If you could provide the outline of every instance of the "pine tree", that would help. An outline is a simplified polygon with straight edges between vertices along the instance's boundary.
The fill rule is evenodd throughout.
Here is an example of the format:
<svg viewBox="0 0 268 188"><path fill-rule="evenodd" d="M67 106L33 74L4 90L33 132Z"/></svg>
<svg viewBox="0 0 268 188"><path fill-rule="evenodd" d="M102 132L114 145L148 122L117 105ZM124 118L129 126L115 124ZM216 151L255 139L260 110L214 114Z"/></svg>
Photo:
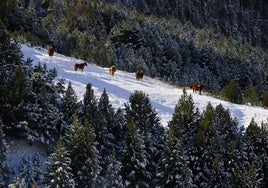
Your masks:
<svg viewBox="0 0 268 188"><path fill-rule="evenodd" d="M22 58L22 54L19 47L17 43L12 40L10 34L5 26L2 22L2 20L0 20L0 39L1 43L0 48L0 94L1 92L0 99L0 115L4 124L7 125L14 121L14 116L11 115L13 110L13 103L9 100L11 100L10 96L10 92L12 89L14 78L15 73L18 66L19 65L23 64L25 63L21 60Z"/></svg>
<svg viewBox="0 0 268 188"><path fill-rule="evenodd" d="M85 120L84 125L81 131L81 137L80 152L83 157L81 162L84 161L83 165L81 169L81 172L78 173L79 177L79 182L81 182L81 187L87 187L91 188L100 187L101 182L103 181L101 176L100 175L102 169L100 165L101 164L100 159L99 153L96 147L95 135L94 132L93 127L89 124L87 120Z"/></svg>
<svg viewBox="0 0 268 188"><path fill-rule="evenodd" d="M262 104L264 107L268 107L268 92L267 92L263 94Z"/></svg>
<svg viewBox="0 0 268 188"><path fill-rule="evenodd" d="M3 132L3 127L1 117L0 118L0 187L4 187L4 186L8 181L8 170L6 161L7 149L7 144L5 140L5 136Z"/></svg>
<svg viewBox="0 0 268 188"><path fill-rule="evenodd" d="M125 115L122 109L120 107L116 112L114 118L114 124L113 124L111 132L114 137L114 141L113 142L115 146L116 154L122 153L121 152L123 145L124 138L126 133L127 125L125 119Z"/></svg>
<svg viewBox="0 0 268 188"><path fill-rule="evenodd" d="M36 181L34 175L35 177L34 169L30 156L24 156L22 159L22 163L20 167L19 168L21 176L25 181L26 187L30 187L32 185L36 185Z"/></svg>
<svg viewBox="0 0 268 188"><path fill-rule="evenodd" d="M129 100L130 104L126 104L125 106L126 114L126 119L129 124L133 119L137 127L138 128L143 132L141 133L146 133L151 131L157 126L159 126L159 118L157 115L150 102L148 95L141 91L134 91L134 93L130 96Z"/></svg>
<svg viewBox="0 0 268 188"><path fill-rule="evenodd" d="M71 160L70 155L62 140L60 138L59 140L54 153L51 154L49 158L50 158L52 162L48 165L49 170L47 186L50 187L60 188L61 187L68 187L72 188L76 187L76 184L74 180L74 177L71 171L72 171L71 166L72 161Z"/></svg>
<svg viewBox="0 0 268 188"><path fill-rule="evenodd" d="M126 115L126 119L127 123L134 122L136 127L140 130L142 135L144 139L145 147L147 154L148 165L147 166L147 171L150 172L150 176L151 180L149 182L151 183L150 186L154 186L154 181L156 178L156 173L164 147L164 142L163 140L165 135L165 129L161 126L159 118L155 110L152 106L149 99L148 95L141 91L136 91L131 95L129 100L130 104L125 105Z"/></svg>
<svg viewBox="0 0 268 188"><path fill-rule="evenodd" d="M245 92L245 100L251 104L252 105L257 105L259 102L258 90L257 87L249 87L251 88L247 88Z"/></svg>
<svg viewBox="0 0 268 188"><path fill-rule="evenodd" d="M70 126L66 136L67 147L70 152L70 157L72 161L71 165L74 176L79 187L99 187L101 180L100 174L99 176L101 170L99 158L99 154L96 148L95 136L94 131L91 125L85 120L84 126L81 125L77 115L74 115L73 122Z"/></svg>
<svg viewBox="0 0 268 188"><path fill-rule="evenodd" d="M187 147L192 144L193 138L197 131L199 127L198 125L200 120L200 116L199 112L197 108L195 108L193 100L191 95L187 95L186 91L184 88L183 93L178 102L178 103L175 107L174 113L171 120L168 125L169 128L174 130L174 136L179 139L181 140L182 144L183 147Z"/></svg>
<svg viewBox="0 0 268 188"><path fill-rule="evenodd" d="M104 90L99 100L98 106L98 110L96 118L96 121L94 125L94 129L96 134L96 138L99 144L103 145L105 144L107 145L103 147L109 147L107 144L113 139L113 135L111 134L111 130L114 122L113 120L114 114L114 110L112 107L111 103L110 103L108 95L105 89Z"/></svg>
<svg viewBox="0 0 268 188"><path fill-rule="evenodd" d="M89 123L93 124L94 122L94 118L96 117L97 109L97 101L96 97L94 93L94 91L91 84L87 84L86 89L86 91L84 95L84 111L85 119L86 117L89 121Z"/></svg>
<svg viewBox="0 0 268 188"><path fill-rule="evenodd" d="M163 160L161 166L158 170L159 170L158 175L158 181L156 185L158 187L183 187L188 188L195 187L193 183L193 175L191 170L189 167L189 156L186 155L186 152L184 152L180 142L174 135L174 133L172 127L169 131L167 139L165 145L165 151L163 156Z"/></svg>
<svg viewBox="0 0 268 188"><path fill-rule="evenodd" d="M150 176L150 172L147 171L148 160L147 159L147 154L145 150L145 146L144 139L140 131L135 125L134 121L131 121L128 127L125 139L125 147L123 151L122 158L122 166L121 173L123 180L124 187L149 187Z"/></svg>
<svg viewBox="0 0 268 188"><path fill-rule="evenodd" d="M235 103L240 104L243 102L242 95L242 93L239 87L235 81L233 80L223 89L222 93L223 97L231 102Z"/></svg>
<svg viewBox="0 0 268 188"><path fill-rule="evenodd" d="M94 128L96 136L96 141L98 142L98 146L97 147L103 160L101 161L101 165L103 169L102 174L102 176L105 176L108 163L108 158L112 153L112 151L116 148L113 144L114 140L115 139L113 134L112 133L112 128L114 124L114 110L112 107L111 103L110 103L108 95L105 89L104 90L99 100L98 106L98 110L96 115L95 120Z"/></svg>
<svg viewBox="0 0 268 188"><path fill-rule="evenodd" d="M72 116L76 113L77 113L78 108L77 103L77 97L70 81L67 87L66 91L63 97L62 104L62 110L64 114L64 119L67 123L68 124L72 122Z"/></svg>
<svg viewBox="0 0 268 188"><path fill-rule="evenodd" d="M268 172L267 157L268 146L267 145L268 141L267 137L268 133L267 124L263 123L260 127L252 118L252 120L250 124L247 128L245 133L245 137L247 144L247 149L246 151L248 154L251 165L254 165L254 168L251 170L254 170L258 172L254 178L256 182L252 182L253 178L251 173L251 183L256 183L257 182L262 185L263 185L267 184L268 180L267 176ZM262 179L262 181L259 180Z"/></svg>
<svg viewBox="0 0 268 188"><path fill-rule="evenodd" d="M225 116L220 112L220 108L217 106L219 114L217 114L216 110L212 106L210 102L204 112L201 123L200 128L196 136L196 140L198 141L196 145L198 152L197 154L198 160L195 165L195 174L199 174L196 182L195 183L200 186L204 186L206 185L213 186L217 186L224 187L230 185L230 179L229 177L231 172L227 171L224 166L224 159L226 150L228 150L227 143L227 141L224 136L229 132L224 132L219 129L223 125L223 121L230 120L225 118L221 123L216 122L219 121L218 116L221 118ZM221 109L224 113L224 109ZM202 169L201 171L196 169Z"/></svg>
<svg viewBox="0 0 268 188"><path fill-rule="evenodd" d="M21 66L18 66L15 73L14 78L13 84L11 92L11 100L12 100L14 105L17 105L21 103L24 99L26 95L26 88L27 90L26 83L26 77L24 72L23 71Z"/></svg>
<svg viewBox="0 0 268 188"><path fill-rule="evenodd" d="M122 177L120 173L121 171L122 165L116 158L116 153L114 152L111 153L113 154L110 154L107 160L107 166L105 170L106 172L104 178L103 176L104 182L102 187L108 188L109 187L123 188L123 182Z"/></svg>

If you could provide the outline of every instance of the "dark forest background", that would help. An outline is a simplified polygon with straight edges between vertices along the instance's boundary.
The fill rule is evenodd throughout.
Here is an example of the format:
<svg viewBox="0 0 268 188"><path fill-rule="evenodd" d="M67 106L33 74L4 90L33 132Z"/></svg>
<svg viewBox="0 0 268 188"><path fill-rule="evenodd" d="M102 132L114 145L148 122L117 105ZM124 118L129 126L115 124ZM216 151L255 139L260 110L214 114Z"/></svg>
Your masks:
<svg viewBox="0 0 268 188"><path fill-rule="evenodd" d="M188 87L194 83L206 85L208 93L232 102L250 105L268 106L268 58L267 50L268 2L264 0L230 0L226 1L206 0L179 0L137 1L65 0L2 0L0 6L0 132L0 188L12 183L17 186L28 187L35 185L43 187L207 187L268 187L268 125L264 122L259 126L253 120L247 128L239 127L237 121L231 117L230 113L220 105L214 108L210 103L204 113L195 108L192 97L184 92L178 101L172 119L165 128L160 125L160 121L147 95L141 91L136 91L131 95L127 104L118 110L114 110L105 89L100 99L96 99L92 85L88 82L83 101L77 101L77 97L71 83L66 84L64 80L55 81L57 69L48 70L45 64L32 66L30 59L23 61L18 43L47 48L49 44L54 44L57 52L70 56L80 58L103 67L116 65L118 69L133 72L141 69L147 75L181 87ZM39 154L24 157L19 168L20 176L14 177L13 167L8 166L6 157L10 140L17 138L26 139L30 145L39 143L44 146L49 157L46 161L46 169Z"/></svg>
<svg viewBox="0 0 268 188"><path fill-rule="evenodd" d="M164 81L183 87L187 87L193 84L205 84L208 91L218 95L231 82L235 82L246 102L246 94L255 95L257 102L250 102L255 104L261 104L268 90L267 61L268 1L260 0L256 1L246 0L219 1L215 0L190 0L186 2L182 0L163 1L165 0L151 1L136 0L124 1L79 0L75 1L61 0L5 0L1 5L1 14L2 19L16 41L46 47L50 44L54 44L59 53L84 59L91 63L95 63L101 66L108 66L115 64L119 69L132 72L143 69L148 76L160 78ZM234 101L222 93L222 96L234 102L241 103L242 99Z"/></svg>

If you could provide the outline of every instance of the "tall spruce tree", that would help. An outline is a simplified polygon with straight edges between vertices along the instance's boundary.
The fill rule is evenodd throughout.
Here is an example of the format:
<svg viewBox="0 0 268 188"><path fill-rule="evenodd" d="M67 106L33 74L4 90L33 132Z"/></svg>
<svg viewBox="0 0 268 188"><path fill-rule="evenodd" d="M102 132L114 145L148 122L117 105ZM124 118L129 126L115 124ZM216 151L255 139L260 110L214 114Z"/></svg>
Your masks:
<svg viewBox="0 0 268 188"><path fill-rule="evenodd" d="M150 179L151 173L147 171L147 167L148 163L146 150L145 149L145 145L143 136L140 131L136 126L134 122L135 121L131 121L128 126L128 127L125 139L125 145L122 156L122 163L121 174L123 179L123 183L124 187L150 187L149 182L151 181Z"/></svg>
<svg viewBox="0 0 268 188"><path fill-rule="evenodd" d="M94 93L94 91L91 84L89 82L86 87L86 91L84 95L84 117L88 119L89 123L94 124L94 120L96 116L97 110L97 101L96 97Z"/></svg>
<svg viewBox="0 0 268 188"><path fill-rule="evenodd" d="M7 182L8 182L9 178L8 173L8 168L6 160L7 150L7 144L5 138L5 136L3 132L3 126L2 121L0 116L0 187L5 187Z"/></svg>
<svg viewBox="0 0 268 188"><path fill-rule="evenodd" d="M115 148L115 146L113 143L115 138L113 134L112 133L112 128L114 124L114 110L109 100L108 94L107 93L105 88L99 100L98 107L98 111L95 118L96 120L94 126L94 128L96 136L96 141L98 142L98 146L97 147L103 160L101 161L101 165L103 169L102 174L102 176L106 176L106 170L107 166L109 163L109 158Z"/></svg>
<svg viewBox="0 0 268 188"><path fill-rule="evenodd" d="M0 94L1 92L0 99L0 115L2 118L2 120L5 125L10 124L13 120L14 122L14 118L15 117L11 116L13 109L14 104L10 101L13 98L10 98L10 90L11 92L15 73L18 65L23 64L22 58L22 54L20 51L18 44L11 40L11 38L10 34L7 30L1 19L0 21L0 42L1 40L0 49Z"/></svg>
<svg viewBox="0 0 268 188"><path fill-rule="evenodd" d="M154 181L156 178L156 173L159 163L160 165L160 160L162 153L164 149L164 144L165 130L161 124L160 125L160 120L155 110L152 106L149 99L148 95L141 91L134 91L134 93L130 96L129 100L130 104L125 104L126 115L126 119L127 123L134 122L136 127L140 130L142 135L144 139L145 147L147 154L147 158L148 162L147 169L150 174L150 186L155 186Z"/></svg>
<svg viewBox="0 0 268 188"><path fill-rule="evenodd" d="M107 188L110 187L123 188L123 182L121 174L121 170L122 166L121 162L116 159L116 153L115 151L110 154L107 160L107 165L105 170L106 172L104 176L103 177L103 186L101 186Z"/></svg>
<svg viewBox="0 0 268 188"><path fill-rule="evenodd" d="M60 112L58 100L60 96L57 90L56 86L53 81L56 76L56 70L48 70L46 64L42 65L39 62L39 65L35 66L32 71L30 75L30 83L27 82L27 98L24 98L24 102L22 107L23 111L23 119L19 120L28 124L25 127L27 139L32 142L37 141L47 144L54 142L54 137L62 127L62 113Z"/></svg>
<svg viewBox="0 0 268 188"><path fill-rule="evenodd" d="M61 139L59 139L54 153L53 153L48 157L51 159L51 163L48 164L48 168L49 172L47 179L47 186L50 187L61 187L72 188L76 187L76 184L74 180L74 176L72 173L71 163L72 163L70 156L70 154L68 150Z"/></svg>
<svg viewBox="0 0 268 188"><path fill-rule="evenodd" d="M95 118L96 118L96 123L95 121L94 127L96 135L96 138L99 144L103 145L104 147L108 147L107 143L108 144L113 138L113 136L111 133L111 129L114 122L113 120L114 114L114 110L112 107L111 103L110 103L108 95L105 89L104 90L99 100L98 107L98 111ZM104 145L105 143L106 145L106 146Z"/></svg>
<svg viewBox="0 0 268 188"><path fill-rule="evenodd" d="M86 119L84 125L81 125L77 115L74 115L73 122L70 126L66 134L66 145L70 152L70 157L72 161L71 166L76 182L79 187L99 187L101 180L100 174L99 176L101 170L98 152L96 148L95 136L94 131L91 125L90 126Z"/></svg>
<svg viewBox="0 0 268 188"><path fill-rule="evenodd" d="M64 119L68 125L69 124L72 122L72 118L75 113L77 113L78 107L77 101L77 97L75 92L72 86L71 82L69 82L65 93L62 100L62 110L64 115Z"/></svg>
<svg viewBox="0 0 268 188"><path fill-rule="evenodd" d="M101 165L100 156L96 146L97 145L96 140L96 136L95 136L93 127L89 123L86 118L83 126L81 131L81 135L80 152L82 157L80 162L80 164L83 160L84 162L80 171L78 174L79 176L77 177L81 183L81 187L85 187L91 188L100 187L101 183L102 181L103 183L103 177L100 175L102 170Z"/></svg>
<svg viewBox="0 0 268 188"><path fill-rule="evenodd" d="M267 162L268 144L267 146L268 141L267 137L268 133L268 125L267 123L263 123L259 126L252 118L252 120L247 128L245 132L245 139L247 143L247 148L246 152L248 153L249 161L253 167L255 168L251 167L254 171L254 169L259 170L255 177L260 186L261 185L267 185L268 179L268 167ZM253 182L251 181L251 183L255 183ZM262 179L262 181L259 180Z"/></svg>
<svg viewBox="0 0 268 188"><path fill-rule="evenodd" d="M178 103L175 107L174 113L171 120L168 125L169 129L173 129L174 131L174 136L179 139L181 140L183 148L184 147L189 148L189 146L193 144L193 138L199 128L200 116L199 112L197 108L195 108L192 96L187 94L185 89L184 89L182 94L178 102Z"/></svg>
<svg viewBox="0 0 268 188"><path fill-rule="evenodd" d="M165 145L165 150L160 168L158 168L158 176L157 174L158 179L157 182L156 187L179 187L177 188L182 187L188 188L195 187L193 183L193 175L191 170L189 166L189 156L187 156L181 145L180 140L174 136L174 132L172 128L169 130Z"/></svg>

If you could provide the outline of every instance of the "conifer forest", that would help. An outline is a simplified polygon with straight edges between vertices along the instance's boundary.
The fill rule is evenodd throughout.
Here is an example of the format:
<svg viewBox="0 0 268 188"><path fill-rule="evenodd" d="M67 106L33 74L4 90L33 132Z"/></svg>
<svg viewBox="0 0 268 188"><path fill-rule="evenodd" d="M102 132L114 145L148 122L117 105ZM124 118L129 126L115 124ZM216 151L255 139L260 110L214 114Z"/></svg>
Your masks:
<svg viewBox="0 0 268 188"><path fill-rule="evenodd" d="M148 76L179 87L188 87L194 83L206 85L207 92L218 98L242 105L251 105L268 108L268 2L264 0L97 0L2 0L0 4L0 188L14 187L23 188L43 187L60 188L68 187L77 188L203 188L264 188L268 186L268 121L258 124L252 119L251 123L244 128L239 126L228 110L219 105L214 107L209 103L203 113L194 106L192 96L184 92L175 107L173 116L167 127L163 127L156 111L152 106L148 94L141 91L135 91L129 98L129 102L118 109L113 108L106 89L97 100L92 84L88 82L82 102L78 99L71 82L56 79L58 70L47 68L46 64L33 65L31 59L24 60L18 44L47 48L52 43L57 52L72 57L82 59L101 67L116 65L117 69L128 72L142 70ZM48 159L44 162L38 153L20 159L19 176L14 177L14 168L8 165L7 159L10 143L16 139L23 139L30 145L40 144L44 149Z"/></svg>

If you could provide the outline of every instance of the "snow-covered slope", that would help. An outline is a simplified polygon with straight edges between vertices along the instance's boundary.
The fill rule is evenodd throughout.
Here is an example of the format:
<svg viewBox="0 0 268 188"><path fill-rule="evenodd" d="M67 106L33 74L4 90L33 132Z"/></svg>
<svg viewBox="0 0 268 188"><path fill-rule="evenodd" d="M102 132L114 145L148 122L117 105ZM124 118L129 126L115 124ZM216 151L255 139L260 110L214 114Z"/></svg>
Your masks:
<svg viewBox="0 0 268 188"><path fill-rule="evenodd" d="M151 103L156 110L164 127L171 118L174 111L174 108L182 94L182 89L166 84L162 82L145 76L143 80L141 81L136 80L134 73L129 73L117 70L114 77L110 76L108 72L108 68L102 68L92 64L90 64L85 68L83 73L74 71L73 67L75 63L80 63L83 61L78 59L67 57L57 53L51 58L48 57L47 50L39 47L31 48L24 45L20 45L25 59L29 58L33 59L33 64L38 64L39 62L42 64L46 63L48 68L53 68L55 67L58 72L58 79L64 78L67 85L70 80L79 100L83 100L84 92L85 94L86 84L91 83L97 97L99 98L105 88L109 96L109 99L114 108L124 107L124 103L128 102L128 100L132 92L136 90L140 90L148 94ZM196 107L200 110L204 110L209 102L214 106L215 106L221 103L225 108L228 108L232 116L236 117L240 125L248 126L253 117L259 125L262 121L267 122L268 118L268 110L260 107L252 107L244 105L240 105L217 99L207 95L205 93L201 95L197 94L193 94L191 90L187 90L188 93L192 95Z"/></svg>

